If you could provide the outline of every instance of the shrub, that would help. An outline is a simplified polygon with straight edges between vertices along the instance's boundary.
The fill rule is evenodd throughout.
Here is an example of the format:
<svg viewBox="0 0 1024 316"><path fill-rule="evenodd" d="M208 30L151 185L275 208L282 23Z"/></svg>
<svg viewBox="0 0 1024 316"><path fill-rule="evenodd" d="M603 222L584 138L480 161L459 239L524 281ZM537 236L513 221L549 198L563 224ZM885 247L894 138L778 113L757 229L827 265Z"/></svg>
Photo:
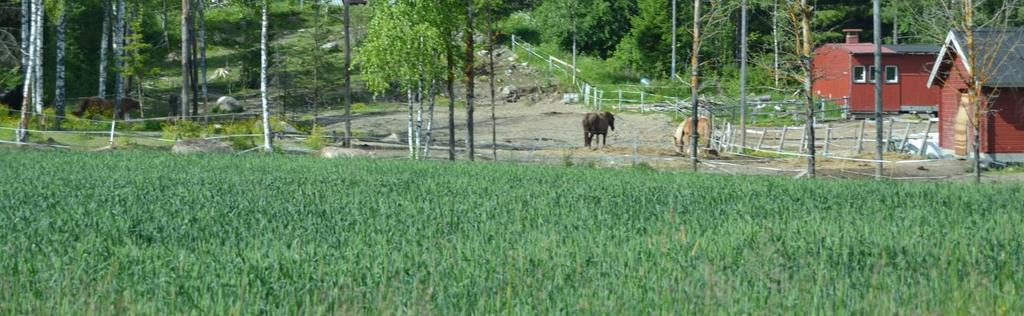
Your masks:
<svg viewBox="0 0 1024 316"><path fill-rule="evenodd" d="M314 126L311 131L309 136L304 143L313 150L317 150L321 149L327 145L328 141L325 136L323 132L323 128L319 126Z"/></svg>

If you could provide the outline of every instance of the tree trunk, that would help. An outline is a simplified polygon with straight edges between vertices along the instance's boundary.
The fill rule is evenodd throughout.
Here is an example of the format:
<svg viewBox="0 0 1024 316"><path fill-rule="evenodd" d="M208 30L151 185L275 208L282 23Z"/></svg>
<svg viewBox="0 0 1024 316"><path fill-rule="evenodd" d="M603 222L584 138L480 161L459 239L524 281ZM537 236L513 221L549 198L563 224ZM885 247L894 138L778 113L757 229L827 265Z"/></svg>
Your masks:
<svg viewBox="0 0 1024 316"><path fill-rule="evenodd" d="M198 50L197 31L195 24L196 12L193 11L190 17L189 29L190 49L189 63L191 90L192 112L192 116L199 116L199 111L200 96L198 72Z"/></svg>
<svg viewBox="0 0 1024 316"><path fill-rule="evenodd" d="M312 46L314 60L313 73L313 110L312 123L314 127L317 126L317 120L319 112L319 106L321 102L321 94L319 82L319 69L322 65L321 56L322 54L320 46L321 22L321 6L318 0L312 4L315 11L314 18L314 31L312 36L313 42L313 48Z"/></svg>
<svg viewBox="0 0 1024 316"><path fill-rule="evenodd" d="M261 99L264 141L264 149L267 153L272 152L272 141L270 125L270 119L267 80L269 63L268 56L268 0L262 0L262 7L261 32L261 59L260 82Z"/></svg>
<svg viewBox="0 0 1024 316"><path fill-rule="evenodd" d="M189 61L190 52L189 27L190 5L191 0L182 0L181 19L181 70L182 81L181 88L181 94L179 100L180 114L183 119L189 117L189 112L190 94L189 90L191 86L190 80Z"/></svg>
<svg viewBox="0 0 1024 316"><path fill-rule="evenodd" d="M65 66L66 34L66 17L68 9L65 2L58 18L56 40L56 67L55 102L56 114L55 125L58 130L61 129L61 123L64 118L66 103L65 76Z"/></svg>
<svg viewBox="0 0 1024 316"><path fill-rule="evenodd" d="M447 91L449 98L448 110L449 144L449 160L453 161L456 160L455 151L456 153L455 145L455 96L454 92L455 74L454 45L448 43L446 51L446 61L448 69L447 80ZM450 39L454 37L454 35L449 34Z"/></svg>
<svg viewBox="0 0 1024 316"><path fill-rule="evenodd" d="M162 22L163 40L166 45L171 46L169 38L169 11L168 7L167 0L162 0L163 7L162 18Z"/></svg>
<svg viewBox="0 0 1024 316"><path fill-rule="evenodd" d="M969 90L970 105L974 112L972 116L973 141L973 171L975 178L975 183L981 183L981 139L980 137L982 120L986 114L982 106L983 86L980 77L980 71L979 67L983 67L978 60L978 51L976 48L974 29L974 9L973 0L966 0L963 2L964 16L964 30L967 49L968 65L967 70L968 74L967 83Z"/></svg>
<svg viewBox="0 0 1024 316"><path fill-rule="evenodd" d="M115 75L114 107L115 119L118 118L118 114L121 113L121 101L124 96L124 88L125 80L123 72L125 63L124 61L125 17L125 0L116 0L116 6L114 10L114 21L113 48L115 68L116 68Z"/></svg>
<svg viewBox="0 0 1024 316"><path fill-rule="evenodd" d="M344 100L345 130L343 146L347 147L351 147L351 76L351 64L350 13L350 5L348 0L344 0L344 40L345 44L344 67L343 71L345 84L344 91Z"/></svg>
<svg viewBox="0 0 1024 316"><path fill-rule="evenodd" d="M747 92L748 68L748 40L747 36L748 20L747 14L748 4L748 0L742 0L741 3L741 47L740 83L740 147L737 149L742 153L746 147L746 139L747 131L746 127L747 117Z"/></svg>
<svg viewBox="0 0 1024 316"><path fill-rule="evenodd" d="M494 55L495 43L494 17L495 13L493 8L491 8L488 18L489 48L488 50L489 54L489 70L490 74L489 78L490 88L491 115L492 131L492 159L497 162L496 128L496 119L495 80L496 75L495 70L495 64Z"/></svg>
<svg viewBox="0 0 1024 316"><path fill-rule="evenodd" d="M780 53L778 27L777 21L778 19L778 0L773 1L772 24L773 52L773 71L775 87L777 90L780 86Z"/></svg>
<svg viewBox="0 0 1024 316"><path fill-rule="evenodd" d="M432 141L432 136L434 116L435 102L437 83L432 80L429 95L430 100L429 103L427 127L425 144L423 147L423 158L429 158L430 148Z"/></svg>
<svg viewBox="0 0 1024 316"><path fill-rule="evenodd" d="M35 81L33 102L35 111L35 114L39 115L43 114L43 100L45 96L43 89L44 82L42 62L43 64L43 40L45 24L45 6L43 0L37 0L38 4L35 12L36 16L33 25L35 35L33 39L35 47L34 60L33 65L35 69L34 77ZM42 119L45 123L45 116L41 116Z"/></svg>
<svg viewBox="0 0 1024 316"><path fill-rule="evenodd" d="M422 145L424 142L422 141L424 134L422 133L423 123L423 112L424 108L423 89L423 82L422 77L418 83L416 95L416 99L418 104L418 108L416 112L415 131L415 149L417 152L421 151Z"/></svg>
<svg viewBox="0 0 1024 316"><path fill-rule="evenodd" d="M409 151L409 159L416 159L416 150L413 139L414 137L414 95L413 91L410 86L407 90L407 110L408 114L407 127L407 143Z"/></svg>
<svg viewBox="0 0 1024 316"><path fill-rule="evenodd" d="M801 5L801 9L802 17L801 21L802 37L802 56L806 78L804 85L805 102L807 114L806 134L808 154L807 176L810 178L815 178L815 157L816 153L815 146L815 135L814 124L815 120L813 95L812 86L814 80L812 58L812 40L811 33L812 7L808 4L808 0L802 0Z"/></svg>
<svg viewBox="0 0 1024 316"><path fill-rule="evenodd" d="M104 13L101 32L100 58L99 63L99 77L98 96L102 98L106 98L106 81L108 73L107 66L107 49L109 44L110 24L111 9L112 1L107 0L103 2Z"/></svg>
<svg viewBox="0 0 1024 316"><path fill-rule="evenodd" d="M677 0L672 0L671 5L672 5L671 12L671 37L671 59L670 76L669 81L675 80L677 69L677 4Z"/></svg>
<svg viewBox="0 0 1024 316"><path fill-rule="evenodd" d="M467 78L466 82L467 106L467 128L468 134L467 141L469 161L475 160L474 122L474 86L475 82L474 65L474 23L473 0L467 0L467 21L465 34L466 40L466 74Z"/></svg>
<svg viewBox="0 0 1024 316"><path fill-rule="evenodd" d="M206 57L207 50L205 28L205 4L206 0L198 0L199 28L199 34L198 38L199 42L200 62L201 94L204 109L209 109L208 99L207 78L207 55Z"/></svg>
<svg viewBox="0 0 1024 316"><path fill-rule="evenodd" d="M16 133L16 142L22 143L27 141L27 131L29 118L28 113L34 99L33 92L34 92L33 85L37 83L34 78L36 69L35 64L35 51L37 48L35 37L39 34L37 32L38 26L37 15L37 11L41 10L39 1L31 0L27 10L23 5L23 17L22 22L28 25L22 25L23 29L28 29L28 32L23 32L24 37L22 38L24 51L23 53L24 61L23 66L25 73L23 80L23 98L19 122L19 127Z"/></svg>
<svg viewBox="0 0 1024 316"><path fill-rule="evenodd" d="M883 129L882 122L883 100L883 83L884 79L882 76L882 66L881 21L880 0L873 0L873 25L874 57L874 67L875 85L874 89L875 105L876 137L876 149L875 158L876 162L875 173L876 180L882 180L884 168L883 157Z"/></svg>
<svg viewBox="0 0 1024 316"><path fill-rule="evenodd" d="M700 31L701 19L701 0L694 0L693 40L691 54L691 112L691 126L692 130L690 156L692 167L694 172L698 171L698 156L697 154L699 138L698 132L699 108L699 90L700 80L699 65L700 61L699 56L699 51L701 43Z"/></svg>
<svg viewBox="0 0 1024 316"><path fill-rule="evenodd" d="M21 65L21 70L22 78L27 78L29 63L30 65L31 31L31 27L32 25L31 20L34 16L32 9L33 2L26 0L22 0L21 5Z"/></svg>

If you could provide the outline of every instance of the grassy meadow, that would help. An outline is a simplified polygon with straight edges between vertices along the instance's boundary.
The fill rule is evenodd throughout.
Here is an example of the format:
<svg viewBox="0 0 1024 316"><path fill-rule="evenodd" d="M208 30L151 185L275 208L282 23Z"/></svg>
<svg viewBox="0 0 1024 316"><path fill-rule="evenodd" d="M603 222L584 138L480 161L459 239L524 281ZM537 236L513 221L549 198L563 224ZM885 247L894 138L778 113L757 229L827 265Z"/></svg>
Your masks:
<svg viewBox="0 0 1024 316"><path fill-rule="evenodd" d="M642 170L378 160L334 160L278 155L177 156L147 151L92 153L0 149L0 314L307 314L312 313L407 314L894 314L1024 314L1024 186L797 180L762 177L730 177Z"/></svg>

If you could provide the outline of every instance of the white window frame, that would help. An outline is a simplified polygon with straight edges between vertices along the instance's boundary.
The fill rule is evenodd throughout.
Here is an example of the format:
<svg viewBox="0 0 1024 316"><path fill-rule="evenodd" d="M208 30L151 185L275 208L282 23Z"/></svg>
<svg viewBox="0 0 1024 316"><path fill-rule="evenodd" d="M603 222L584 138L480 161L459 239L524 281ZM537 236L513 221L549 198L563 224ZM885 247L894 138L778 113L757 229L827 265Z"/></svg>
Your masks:
<svg viewBox="0 0 1024 316"><path fill-rule="evenodd" d="M899 83L900 75L898 66L894 65L886 65L885 68L885 83ZM894 69L894 74L893 78L889 78L888 71L890 69Z"/></svg>
<svg viewBox="0 0 1024 316"><path fill-rule="evenodd" d="M867 81L867 68L863 66L853 66L852 74L853 82L856 83L866 83ZM860 78L859 79L857 75L858 69L860 69L862 77Z"/></svg>
<svg viewBox="0 0 1024 316"><path fill-rule="evenodd" d="M867 82L874 83L876 82L874 77L876 74L875 69L876 71L876 67L875 66L872 66L868 67L868 72L866 76L867 78Z"/></svg>

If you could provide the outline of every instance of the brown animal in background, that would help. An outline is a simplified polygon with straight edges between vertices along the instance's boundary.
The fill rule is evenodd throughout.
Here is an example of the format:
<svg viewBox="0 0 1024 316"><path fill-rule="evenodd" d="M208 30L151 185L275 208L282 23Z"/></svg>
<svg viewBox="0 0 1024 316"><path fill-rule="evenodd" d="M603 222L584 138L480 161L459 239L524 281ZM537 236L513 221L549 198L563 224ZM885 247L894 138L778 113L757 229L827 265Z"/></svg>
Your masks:
<svg viewBox="0 0 1024 316"><path fill-rule="evenodd" d="M87 97L80 102L76 110L72 112L75 116L82 117L87 111L104 112L112 112L115 106L113 101L98 97ZM116 115L116 119L124 119L129 112L136 111L141 109L139 102L130 98L121 98L121 110Z"/></svg>
<svg viewBox="0 0 1024 316"><path fill-rule="evenodd" d="M680 124L675 133L673 139L674 139L675 151L679 154L688 154L691 147L692 137L694 135L692 118L687 118L684 122ZM699 140L698 144L705 141L705 148L710 147L710 139L712 131L712 125L711 120L707 117L700 117L698 120L697 133Z"/></svg>
<svg viewBox="0 0 1024 316"><path fill-rule="evenodd" d="M584 142L586 147L590 148L592 139L597 135L603 136L600 139L602 147L606 145L607 132L609 128L614 132L614 115L608 112L603 112L599 113L586 113L582 122L584 133Z"/></svg>

